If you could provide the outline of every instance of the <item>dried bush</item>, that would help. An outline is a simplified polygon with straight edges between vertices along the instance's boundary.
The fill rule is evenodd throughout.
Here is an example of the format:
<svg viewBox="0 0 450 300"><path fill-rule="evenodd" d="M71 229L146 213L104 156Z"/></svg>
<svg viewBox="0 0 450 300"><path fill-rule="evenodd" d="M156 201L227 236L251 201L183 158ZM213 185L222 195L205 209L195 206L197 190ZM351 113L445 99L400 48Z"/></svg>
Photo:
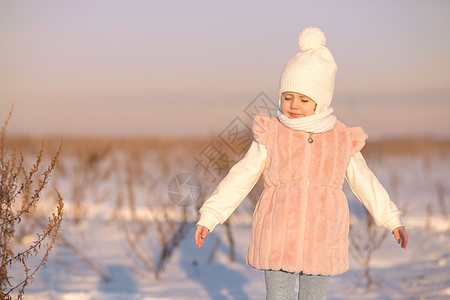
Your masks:
<svg viewBox="0 0 450 300"><path fill-rule="evenodd" d="M70 218L75 224L79 224L89 211L89 206L93 203L87 203L89 198L98 202L104 201L109 195L109 191L104 189L103 183L110 179L113 167L109 162L111 147L108 143L93 142L87 138L87 140L77 142L80 144L70 150L73 152L71 156L73 160L70 166L71 174L70 172L71 200Z"/></svg>
<svg viewBox="0 0 450 300"><path fill-rule="evenodd" d="M170 175L171 168L168 156L170 145L160 145L164 150L159 149L155 154L160 170L155 166L146 166L143 162L147 159L144 154L146 149L134 149L134 155L128 157L124 171L125 178L119 178L119 181L126 184L126 191L119 190L117 203L121 203L121 225L130 253L135 261L134 270L138 272L143 269L145 273L153 274L154 278L159 279L165 268L166 264L176 249L192 227L189 224L187 215L188 208L177 207L158 198L166 199L155 191L162 181L169 181L165 177ZM142 198L138 195L147 195Z"/></svg>
<svg viewBox="0 0 450 300"><path fill-rule="evenodd" d="M366 208L363 208L365 213L364 222L364 226L360 227L350 223L350 231L349 238L350 244L349 253L354 259L364 270L362 275L358 275L356 286L363 286L367 292L372 290L374 286L379 286L382 284L373 278L370 272L372 258L374 253L382 246L382 244L389 234L386 230L379 228L375 223L372 217Z"/></svg>
<svg viewBox="0 0 450 300"><path fill-rule="evenodd" d="M441 181L438 181L436 185L438 202L439 210L443 219L441 220L447 224L447 228L446 230L449 234L450 232L450 215L448 212L448 204L446 200L446 196L447 192L446 187Z"/></svg>
<svg viewBox="0 0 450 300"><path fill-rule="evenodd" d="M33 277L40 268L46 265L51 250L55 242L63 217L63 199L56 189L57 199L56 212L50 217L42 232L37 234L35 241L23 249L15 254L12 245L16 241L15 236L16 228L24 217L31 217L36 208L42 192L49 182L50 176L56 165L60 153L61 145L48 166L40 175L40 169L43 159L43 143L34 164L29 171L25 171L23 154L14 150L9 152L6 134L6 128L12 114L12 109L0 131L0 227L1 231L0 242L0 252L1 260L0 275L1 299L12 299L13 294L17 293L17 299L23 299L24 289L33 281ZM23 268L23 279L13 279L8 274L9 268ZM30 260L39 257L37 264L31 266Z"/></svg>
<svg viewBox="0 0 450 300"><path fill-rule="evenodd" d="M350 231L349 238L350 244L349 253L354 259L364 270L362 275L358 274L358 278L355 287L359 286L364 287L366 291L370 291L376 286L381 286L381 282L374 279L372 276L370 271L372 258L374 254L382 245L389 235L389 232L383 228L378 227L368 210L361 204L359 208L364 210L364 216L361 223L356 225L350 222ZM396 199L397 205L401 206L401 211L406 212L408 207L408 203L399 202L400 198L399 193L401 181L400 178L396 172L392 172L388 189L392 199Z"/></svg>

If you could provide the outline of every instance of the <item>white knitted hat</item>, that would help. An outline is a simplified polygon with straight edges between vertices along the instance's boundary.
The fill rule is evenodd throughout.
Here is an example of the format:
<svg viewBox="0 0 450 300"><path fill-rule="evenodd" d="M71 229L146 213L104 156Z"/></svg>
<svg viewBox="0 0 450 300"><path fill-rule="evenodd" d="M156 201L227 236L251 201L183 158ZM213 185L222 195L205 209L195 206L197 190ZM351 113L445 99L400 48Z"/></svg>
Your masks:
<svg viewBox="0 0 450 300"><path fill-rule="evenodd" d="M299 34L298 45L301 51L287 61L281 75L279 95L281 100L281 94L286 91L301 93L311 98L317 103L316 114L325 111L330 105L334 91L337 66L330 50L325 46L326 42L326 38L323 32L317 27L307 27Z"/></svg>

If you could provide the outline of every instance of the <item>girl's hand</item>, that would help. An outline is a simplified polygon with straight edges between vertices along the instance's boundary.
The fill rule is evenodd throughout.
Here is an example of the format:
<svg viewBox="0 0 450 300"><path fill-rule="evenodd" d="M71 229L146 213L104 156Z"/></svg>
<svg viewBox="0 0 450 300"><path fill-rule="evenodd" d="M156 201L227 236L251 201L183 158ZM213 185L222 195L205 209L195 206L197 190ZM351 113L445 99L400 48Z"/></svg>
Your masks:
<svg viewBox="0 0 450 300"><path fill-rule="evenodd" d="M400 226L402 227L398 227L393 230L394 235L397 240L398 244L400 244L402 248L406 248L408 241L408 236L407 234L404 226Z"/></svg>
<svg viewBox="0 0 450 300"><path fill-rule="evenodd" d="M208 228L205 227L201 225L197 225L197 227L195 233L195 242L198 248L200 248L203 246L204 240L206 237L209 231Z"/></svg>

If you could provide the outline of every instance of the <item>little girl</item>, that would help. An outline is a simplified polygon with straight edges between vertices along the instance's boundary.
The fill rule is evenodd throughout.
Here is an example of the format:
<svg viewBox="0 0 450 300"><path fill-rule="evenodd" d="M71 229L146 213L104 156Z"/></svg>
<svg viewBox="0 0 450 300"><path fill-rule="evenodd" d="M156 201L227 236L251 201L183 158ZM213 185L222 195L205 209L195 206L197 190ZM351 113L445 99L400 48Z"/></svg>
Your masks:
<svg viewBox="0 0 450 300"><path fill-rule="evenodd" d="M293 299L296 279L299 273L299 299L325 299L330 276L340 274L348 270L348 253L349 209L342 187L345 177L354 193L370 212L376 223L392 232L402 248L406 248L408 237L400 218L401 213L367 165L360 151L364 146L367 136L360 127L351 128L338 121L330 105L334 89L337 66L329 49L325 47L326 37L319 28L306 28L300 33L298 44L301 51L286 62L280 81L279 100L280 109L276 119L260 114L255 117L253 128L254 139L245 157L232 168L200 210L201 215L195 234L196 245L201 248L208 233L212 231L216 225L225 221L247 195L259 179L260 175L264 173L264 188L254 212L250 245L247 254L247 262L250 266L264 271L267 291L267 299Z"/></svg>

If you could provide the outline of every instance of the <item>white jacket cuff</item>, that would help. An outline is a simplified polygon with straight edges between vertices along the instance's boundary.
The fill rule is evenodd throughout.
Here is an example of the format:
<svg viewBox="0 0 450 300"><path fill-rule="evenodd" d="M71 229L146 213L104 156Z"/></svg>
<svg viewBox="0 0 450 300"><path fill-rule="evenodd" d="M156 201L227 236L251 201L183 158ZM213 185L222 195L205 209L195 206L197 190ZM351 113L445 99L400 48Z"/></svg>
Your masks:
<svg viewBox="0 0 450 300"><path fill-rule="evenodd" d="M203 212L197 224L205 227L211 232L214 230L215 226L219 224L220 222L220 220L213 214L207 212Z"/></svg>
<svg viewBox="0 0 450 300"><path fill-rule="evenodd" d="M400 217L398 216L397 216L386 222L383 226L384 227L390 231L392 232L394 229L403 226L405 226L402 221Z"/></svg>

